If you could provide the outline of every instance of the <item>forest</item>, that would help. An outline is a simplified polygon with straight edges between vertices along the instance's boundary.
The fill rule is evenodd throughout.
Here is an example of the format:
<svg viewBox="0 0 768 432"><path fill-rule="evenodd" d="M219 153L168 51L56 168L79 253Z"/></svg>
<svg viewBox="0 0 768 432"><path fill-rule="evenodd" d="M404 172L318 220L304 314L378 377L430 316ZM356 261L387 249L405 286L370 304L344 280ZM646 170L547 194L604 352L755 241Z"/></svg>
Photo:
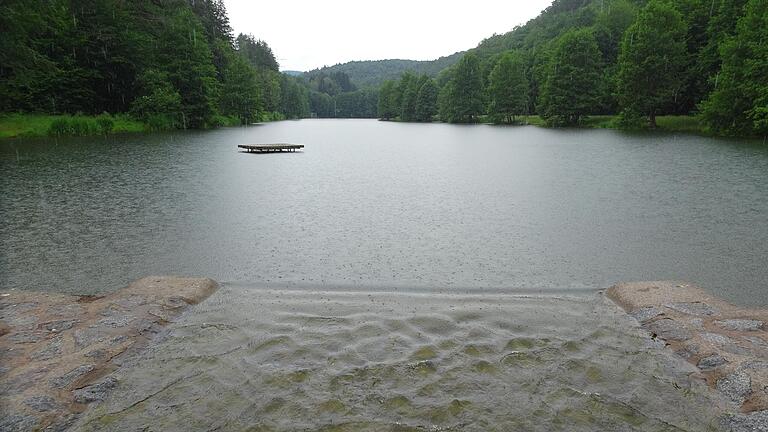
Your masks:
<svg viewBox="0 0 768 432"><path fill-rule="evenodd" d="M4 29L0 42L0 113L26 113L52 115L54 120L46 124L47 133L57 135L81 135L109 131L115 124L127 118L151 130L182 128L205 128L273 120L310 117L311 113L320 117L376 117L376 90L359 90L353 87L344 73L318 74L310 79L280 73L276 57L267 43L250 35L234 35L223 0L138 0L129 2L118 0L11 0L0 3L0 26Z"/></svg>
<svg viewBox="0 0 768 432"><path fill-rule="evenodd" d="M249 35L234 35L222 0L140 0L127 2L118 0L11 0L0 4L0 26L4 29L0 42L0 113L50 114L55 120L46 123L49 134L86 135L95 131L107 132L117 123L127 118L151 130L182 128L204 128L279 119L309 117L310 90L303 80L280 73L278 61L267 43Z"/></svg>
<svg viewBox="0 0 768 432"><path fill-rule="evenodd" d="M233 34L223 0L8 0L0 4L0 115L56 115L55 121L45 124L48 134L89 134L95 130L106 132L123 120L135 121L147 129L202 128L293 118L380 118L385 120L512 123L529 122L534 117L551 126L586 126L592 118L610 116L611 127L635 128L656 127L659 116L689 116L715 134L764 136L768 128L768 1L754 0L556 0L537 17L507 33L489 37L473 49L428 62L393 60L347 63L302 73L282 73L270 45L252 35Z"/></svg>
<svg viewBox="0 0 768 432"><path fill-rule="evenodd" d="M407 71L420 75L425 74L431 76L435 76L444 69L453 65L463 56L464 52L458 52L453 54L429 61L422 61L398 59L359 61L354 61L320 68L306 73L308 75L324 72L328 74L336 72L342 72L349 76L352 83L359 87L379 88L385 80L394 80L399 78L401 74Z"/></svg>
<svg viewBox="0 0 768 432"><path fill-rule="evenodd" d="M381 88L379 118L408 121L478 122L515 123L518 117L537 115L551 126L578 126L594 115L616 115L613 126L627 128L657 127L657 116L668 115L696 116L710 132L726 135L764 136L768 131L768 3L762 0L682 0L673 2L665 0L556 0L540 16L504 35L495 35L461 57L457 63L440 72L435 80L439 89L436 113L432 111L432 100L425 96L426 112L433 112L432 118L413 116L413 95L416 88L411 75L405 74L397 81L384 82Z"/></svg>

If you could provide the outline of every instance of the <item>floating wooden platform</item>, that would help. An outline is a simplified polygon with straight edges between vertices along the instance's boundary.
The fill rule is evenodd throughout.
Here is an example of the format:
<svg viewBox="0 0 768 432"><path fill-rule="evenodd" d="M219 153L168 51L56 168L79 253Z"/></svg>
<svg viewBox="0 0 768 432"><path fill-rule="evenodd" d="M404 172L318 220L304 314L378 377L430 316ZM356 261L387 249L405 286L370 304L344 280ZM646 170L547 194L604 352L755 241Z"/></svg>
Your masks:
<svg viewBox="0 0 768 432"><path fill-rule="evenodd" d="M284 152L294 152L297 150L303 149L305 145L297 144L260 144L250 145L242 144L237 147L245 150L250 153L252 152L261 153Z"/></svg>

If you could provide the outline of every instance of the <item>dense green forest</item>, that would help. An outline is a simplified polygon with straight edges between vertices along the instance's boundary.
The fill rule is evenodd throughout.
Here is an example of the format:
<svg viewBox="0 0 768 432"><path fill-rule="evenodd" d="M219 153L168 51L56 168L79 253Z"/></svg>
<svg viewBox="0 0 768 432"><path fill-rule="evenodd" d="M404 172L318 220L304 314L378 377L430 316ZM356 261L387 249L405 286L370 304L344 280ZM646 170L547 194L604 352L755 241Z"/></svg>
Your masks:
<svg viewBox="0 0 768 432"><path fill-rule="evenodd" d="M234 36L222 0L138 0L129 2L117 0L11 0L0 3L0 26L4 29L0 42L0 112L102 115L103 124L108 126L110 115L125 114L144 122L152 129L208 127L280 118L305 117L309 115L309 91L299 80L280 73L278 64L269 46L249 35ZM51 126L57 132L78 134L84 121L68 124L65 119Z"/></svg>
<svg viewBox="0 0 768 432"><path fill-rule="evenodd" d="M517 116L538 115L551 125L581 125L592 115L619 114L616 127L655 127L657 115L697 115L713 133L736 135L765 135L768 131L768 3L762 0L557 0L536 18L508 33L487 39L439 74L438 119L451 122L474 122L484 119L496 122L515 122ZM410 116L410 99L404 95L413 77L409 74L403 74L401 80L385 82L381 89L382 97L392 94L391 100L379 104L379 118L423 121Z"/></svg>
<svg viewBox="0 0 768 432"><path fill-rule="evenodd" d="M56 115L47 125L48 133L79 135L108 131L116 124L136 128L132 122L142 122L148 129L201 128L287 118L322 117L376 117L377 91L369 89L359 91L342 72L320 73L305 77L279 73L279 64L267 43L249 35L233 35L223 0L9 0L0 3L0 27L4 30L0 42L0 113L26 113ZM24 122L25 118L17 115L8 121ZM26 122L41 121L30 118Z"/></svg>
<svg viewBox="0 0 768 432"><path fill-rule="evenodd" d="M51 134L79 134L108 131L114 127L159 129L212 127L288 118L329 118L378 117L388 120L513 123L536 116L551 125L586 125L593 116L616 116L613 126L632 128L654 126L659 115L696 116L712 133L734 135L765 135L768 131L768 4L767 0L556 0L537 17L505 34L490 37L471 50L427 62L392 60L347 63L303 73L282 73L269 45L251 35L234 35L222 0L6 0L0 4L0 113L64 114L46 126Z"/></svg>
<svg viewBox="0 0 768 432"><path fill-rule="evenodd" d="M376 118L377 112L378 90L369 88L359 89L352 82L350 78L346 73L338 71L329 73L321 70L305 73L303 81L307 85L310 92L309 98L311 115L320 118Z"/></svg>

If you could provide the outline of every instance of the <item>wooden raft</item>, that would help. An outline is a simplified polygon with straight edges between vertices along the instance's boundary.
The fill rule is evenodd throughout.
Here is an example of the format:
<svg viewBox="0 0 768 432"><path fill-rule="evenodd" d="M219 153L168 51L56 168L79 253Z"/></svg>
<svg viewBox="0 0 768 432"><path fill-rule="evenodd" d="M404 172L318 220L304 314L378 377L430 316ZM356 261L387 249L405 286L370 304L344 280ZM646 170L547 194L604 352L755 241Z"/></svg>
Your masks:
<svg viewBox="0 0 768 432"><path fill-rule="evenodd" d="M250 153L254 152L257 153L288 152L295 152L296 150L303 149L305 145L297 144L256 144L254 145L242 144L237 147L245 150L245 151Z"/></svg>

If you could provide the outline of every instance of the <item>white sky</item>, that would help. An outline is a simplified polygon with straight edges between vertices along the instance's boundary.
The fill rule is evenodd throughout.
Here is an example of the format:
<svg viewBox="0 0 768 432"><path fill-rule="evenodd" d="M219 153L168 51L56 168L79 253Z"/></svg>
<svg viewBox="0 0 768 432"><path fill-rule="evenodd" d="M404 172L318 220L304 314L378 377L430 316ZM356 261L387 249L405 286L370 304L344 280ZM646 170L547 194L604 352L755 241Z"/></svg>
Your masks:
<svg viewBox="0 0 768 432"><path fill-rule="evenodd" d="M224 0L234 33L250 33L268 43L277 57L282 70L296 70L305 71L324 66L355 60L401 59L430 60L474 47L483 39L495 33L504 33L536 16L550 4L552 0L479 0L475 1L431 0L381 0L374 2L342 0L273 0L267 1L245 0Z"/></svg>

